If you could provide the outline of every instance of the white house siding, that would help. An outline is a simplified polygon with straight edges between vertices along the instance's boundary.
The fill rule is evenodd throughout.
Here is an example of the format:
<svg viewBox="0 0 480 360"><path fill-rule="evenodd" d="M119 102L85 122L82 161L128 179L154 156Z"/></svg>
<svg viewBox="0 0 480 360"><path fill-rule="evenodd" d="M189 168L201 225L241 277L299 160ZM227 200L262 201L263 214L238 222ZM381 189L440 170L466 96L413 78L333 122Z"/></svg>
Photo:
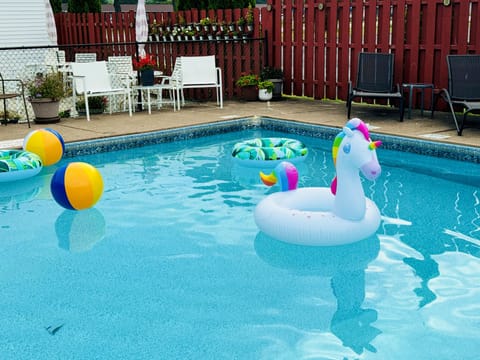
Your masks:
<svg viewBox="0 0 480 360"><path fill-rule="evenodd" d="M37 46L52 45L49 39L47 31L44 0L0 0L0 47Z"/></svg>
<svg viewBox="0 0 480 360"><path fill-rule="evenodd" d="M56 45L51 43L47 32L46 19L45 4L44 0L0 0L0 48L24 47ZM0 50L0 71L5 78L17 78L26 81L31 80L37 71L43 71L48 68L47 64L51 64L55 62L55 49L17 49L13 50ZM20 99L8 100L9 109L24 115L23 105ZM13 83L7 83L8 87ZM6 89L7 91L15 89Z"/></svg>

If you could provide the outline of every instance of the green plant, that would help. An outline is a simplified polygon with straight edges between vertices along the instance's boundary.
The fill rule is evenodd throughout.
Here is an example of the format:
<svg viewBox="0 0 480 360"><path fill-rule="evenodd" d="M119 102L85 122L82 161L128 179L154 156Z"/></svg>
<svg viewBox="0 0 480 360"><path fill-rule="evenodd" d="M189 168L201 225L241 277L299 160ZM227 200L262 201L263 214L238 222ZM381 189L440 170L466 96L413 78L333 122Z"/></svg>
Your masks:
<svg viewBox="0 0 480 360"><path fill-rule="evenodd" d="M60 0L50 0L50 4L52 8L53 13L60 13L62 10L62 1Z"/></svg>
<svg viewBox="0 0 480 360"><path fill-rule="evenodd" d="M66 96L66 92L63 81L63 77L61 73L56 72L46 73L48 74L38 73L35 78L35 79L27 84L27 88L31 98L50 98L54 100L54 101L58 101Z"/></svg>
<svg viewBox="0 0 480 360"><path fill-rule="evenodd" d="M7 121L13 123L17 123L20 119L20 114L12 110L7 110L6 113ZM0 120L2 123L3 125L4 121L4 117L5 119L4 113L2 110L0 113Z"/></svg>
<svg viewBox="0 0 480 360"><path fill-rule="evenodd" d="M101 11L101 4L100 0L69 0L68 3L68 11L71 13L100 13Z"/></svg>
<svg viewBox="0 0 480 360"><path fill-rule="evenodd" d="M273 79L283 79L284 77L283 70L279 68L269 67L271 66L267 66L262 69L260 76L262 80Z"/></svg>
<svg viewBox="0 0 480 360"><path fill-rule="evenodd" d="M253 25L254 16L253 13L253 9L251 4L249 4L247 13L245 17L246 23L249 25Z"/></svg>
<svg viewBox="0 0 480 360"><path fill-rule="evenodd" d="M258 75L254 74L245 74L239 77L236 81L236 85L240 87L251 86L257 86L260 80Z"/></svg>
<svg viewBox="0 0 480 360"><path fill-rule="evenodd" d="M106 97L100 96L92 96L94 97L89 97L88 103L89 105L89 109L97 109L102 111L103 112L105 110L108 103L108 99ZM81 111L85 111L86 107L85 104L85 100L83 97L77 101L76 104L78 110Z"/></svg>
<svg viewBox="0 0 480 360"><path fill-rule="evenodd" d="M200 21L200 25L205 26L210 25L211 23L211 21L209 17L204 17L206 18L202 18Z"/></svg>
<svg viewBox="0 0 480 360"><path fill-rule="evenodd" d="M257 85L258 89L263 89L267 90L268 93L272 93L274 86L273 82L266 80L264 81L259 81Z"/></svg>
<svg viewBox="0 0 480 360"><path fill-rule="evenodd" d="M156 23L156 20L154 19L152 24L149 24L149 25L148 29L149 27L148 33L149 35L153 35L158 33L158 27Z"/></svg>

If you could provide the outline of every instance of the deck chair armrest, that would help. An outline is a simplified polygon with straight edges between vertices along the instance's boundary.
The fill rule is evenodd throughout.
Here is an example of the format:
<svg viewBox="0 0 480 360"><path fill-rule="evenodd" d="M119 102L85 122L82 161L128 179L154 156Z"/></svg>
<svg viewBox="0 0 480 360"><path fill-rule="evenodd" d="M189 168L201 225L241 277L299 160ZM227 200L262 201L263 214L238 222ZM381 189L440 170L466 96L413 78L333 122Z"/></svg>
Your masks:
<svg viewBox="0 0 480 360"><path fill-rule="evenodd" d="M25 87L25 83L20 79L3 79L3 82L16 83L17 87L21 87L22 89L22 91Z"/></svg>
<svg viewBox="0 0 480 360"><path fill-rule="evenodd" d="M444 99L447 103L451 103L452 100L448 90L446 88L442 88L438 94L438 97L440 97Z"/></svg>
<svg viewBox="0 0 480 360"><path fill-rule="evenodd" d="M136 77L134 75L126 72L117 72L111 75L114 76L120 76L118 77L123 78L121 77L132 80Z"/></svg>
<svg viewBox="0 0 480 360"><path fill-rule="evenodd" d="M122 84L128 89L130 89L130 85L133 79L128 73L115 73L113 74L109 74L110 78L115 78L119 79Z"/></svg>
<svg viewBox="0 0 480 360"><path fill-rule="evenodd" d="M86 76L82 75L71 75L68 77L72 80L73 86L73 90L74 92L78 91L75 89L77 88L76 83L77 81L81 81L82 83L83 93L85 93L86 85Z"/></svg>
<svg viewBox="0 0 480 360"><path fill-rule="evenodd" d="M217 79L219 84L222 84L222 71L220 67L216 67L216 70L218 79Z"/></svg>
<svg viewBox="0 0 480 360"><path fill-rule="evenodd" d="M20 79L3 79L4 82L20 82L18 83L24 84L24 82Z"/></svg>
<svg viewBox="0 0 480 360"><path fill-rule="evenodd" d="M172 79L172 77L171 76L163 75L159 75L161 76L157 76L156 78L161 79L161 83L162 85L165 84L170 84Z"/></svg>

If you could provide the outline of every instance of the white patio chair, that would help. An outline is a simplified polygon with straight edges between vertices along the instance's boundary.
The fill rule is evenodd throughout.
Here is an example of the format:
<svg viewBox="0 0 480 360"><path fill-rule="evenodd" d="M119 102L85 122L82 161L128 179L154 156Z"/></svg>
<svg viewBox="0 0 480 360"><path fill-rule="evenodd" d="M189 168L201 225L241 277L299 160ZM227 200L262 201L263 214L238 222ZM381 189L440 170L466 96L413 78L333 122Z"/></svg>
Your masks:
<svg viewBox="0 0 480 360"><path fill-rule="evenodd" d="M181 75L177 78L180 83L176 86L178 87L177 94L181 96L181 98L177 100L184 107L185 103L183 92L183 89L200 88L215 88L216 90L217 105L223 108L222 72L220 67L216 67L214 54L209 56L182 56L179 63L176 62L175 67L179 64Z"/></svg>
<svg viewBox="0 0 480 360"><path fill-rule="evenodd" d="M173 111L180 110L181 104L181 99L184 99L182 87L182 72L181 57L177 57L175 63L174 68L170 76L158 76L161 78L161 82L156 86L159 87L158 102L158 107L161 107L163 104L163 99L162 94L163 90L169 91L169 95L174 109Z"/></svg>
<svg viewBox="0 0 480 360"><path fill-rule="evenodd" d="M124 95L124 98L128 104L129 114L132 117L132 110L131 91L130 84L127 78L124 78L123 84L115 87L111 85L113 84L110 73L108 73L107 66L105 61L100 61L96 62L78 63L76 62L71 64L72 69L73 89L73 100L75 109L76 111L76 95L83 95L85 98L85 102L87 121L90 121L88 98L95 96L109 96L109 112L112 113L112 104L111 97L114 95ZM126 104L124 102L124 110Z"/></svg>
<svg viewBox="0 0 480 360"><path fill-rule="evenodd" d="M108 59L107 66L109 73L113 75L112 78L114 88L118 86L123 86L123 82L127 79L129 81L132 92L132 100L135 104L135 99L136 93L133 89L137 82L137 72L133 68L132 56L109 56Z"/></svg>

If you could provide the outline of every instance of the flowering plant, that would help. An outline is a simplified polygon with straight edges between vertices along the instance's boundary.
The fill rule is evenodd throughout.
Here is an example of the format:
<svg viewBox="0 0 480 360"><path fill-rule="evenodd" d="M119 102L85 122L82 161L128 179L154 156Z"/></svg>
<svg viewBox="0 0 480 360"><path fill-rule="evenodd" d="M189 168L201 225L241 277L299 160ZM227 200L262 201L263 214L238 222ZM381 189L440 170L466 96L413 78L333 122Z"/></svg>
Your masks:
<svg viewBox="0 0 480 360"><path fill-rule="evenodd" d="M139 61L133 60L133 64L137 69L141 71L144 70L148 70L153 69L155 65L156 67L156 62L153 56L147 54L144 56L139 57Z"/></svg>
<svg viewBox="0 0 480 360"><path fill-rule="evenodd" d="M251 86L257 86L260 80L258 75L254 74L245 74L241 76L240 77L236 82L236 85L240 87Z"/></svg>
<svg viewBox="0 0 480 360"><path fill-rule="evenodd" d="M55 101L59 100L66 96L66 92L64 86L62 74L57 72L51 73L46 73L48 74L38 73L34 79L26 85L30 95L30 98L50 98Z"/></svg>

